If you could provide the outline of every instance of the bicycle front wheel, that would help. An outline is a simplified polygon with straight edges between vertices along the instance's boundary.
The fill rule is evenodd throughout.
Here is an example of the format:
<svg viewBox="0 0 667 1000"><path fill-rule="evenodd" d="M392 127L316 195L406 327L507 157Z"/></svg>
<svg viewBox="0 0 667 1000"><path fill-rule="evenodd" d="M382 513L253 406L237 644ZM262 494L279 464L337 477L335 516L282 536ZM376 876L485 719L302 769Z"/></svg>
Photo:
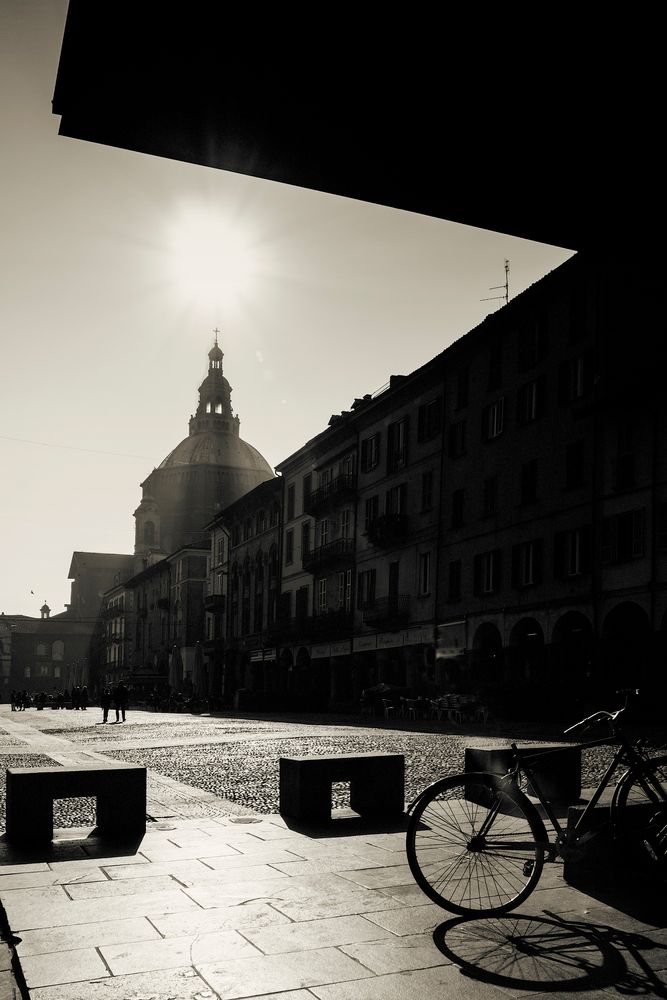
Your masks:
<svg viewBox="0 0 667 1000"><path fill-rule="evenodd" d="M641 843L652 860L667 868L667 755L648 760L641 769L634 773L630 772L622 779L618 792L617 809L617 821L618 831L626 843Z"/></svg>
<svg viewBox="0 0 667 1000"><path fill-rule="evenodd" d="M521 904L533 890L541 875L547 838L543 823L536 809L522 793L509 784L490 775L470 773L442 779L425 791L412 812L407 831L407 857L414 878L426 895L437 904L457 914L482 916L506 912Z"/></svg>

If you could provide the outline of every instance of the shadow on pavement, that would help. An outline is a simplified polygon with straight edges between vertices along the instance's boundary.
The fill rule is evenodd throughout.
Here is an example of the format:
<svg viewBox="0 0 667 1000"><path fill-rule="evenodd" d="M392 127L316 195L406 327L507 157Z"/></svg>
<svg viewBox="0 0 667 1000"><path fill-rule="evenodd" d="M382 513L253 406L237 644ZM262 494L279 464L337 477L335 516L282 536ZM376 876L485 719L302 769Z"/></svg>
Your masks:
<svg viewBox="0 0 667 1000"><path fill-rule="evenodd" d="M335 809L332 814L332 819L328 821L309 822L282 815L282 820L289 829L306 835L315 839L337 837L364 836L375 834L406 833L409 818L408 814L402 814L393 819L382 817L376 819L364 818L350 810L342 809Z"/></svg>
<svg viewBox="0 0 667 1000"><path fill-rule="evenodd" d="M604 989L610 986L627 995L667 998L667 978L652 969L646 954L656 950L658 970L666 966L667 946L641 933L620 930L604 924L570 920L551 914L546 916L511 915L471 919L457 918L439 925L432 936L436 947L469 978L507 989L544 993L562 993Z"/></svg>
<svg viewBox="0 0 667 1000"><path fill-rule="evenodd" d="M119 839L99 835L93 828L57 830L51 843L24 847L9 842L5 833L0 835L0 865L6 865L41 862L55 862L88 858L108 858L129 857L137 854L143 840L143 835Z"/></svg>

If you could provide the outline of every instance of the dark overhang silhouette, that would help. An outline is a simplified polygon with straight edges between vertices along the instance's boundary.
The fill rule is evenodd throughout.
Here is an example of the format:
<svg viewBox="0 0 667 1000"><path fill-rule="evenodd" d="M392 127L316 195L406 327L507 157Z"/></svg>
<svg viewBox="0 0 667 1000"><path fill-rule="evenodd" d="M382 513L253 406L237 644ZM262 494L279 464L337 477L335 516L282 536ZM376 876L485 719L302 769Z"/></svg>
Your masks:
<svg viewBox="0 0 667 1000"><path fill-rule="evenodd" d="M260 177L411 211L579 250L650 237L660 223L657 85L648 29L639 62L631 72L624 58L632 44L630 33L610 52L608 37L582 37L580 24L530 25L513 42L495 23L484 39L484 24L465 31L419 20L419 24L390 21L365 29L348 10L322 10L318 25L304 12L272 14L253 7L242 23L228 6L194 0L183 6L120 0L70 0L53 103L63 135Z"/></svg>

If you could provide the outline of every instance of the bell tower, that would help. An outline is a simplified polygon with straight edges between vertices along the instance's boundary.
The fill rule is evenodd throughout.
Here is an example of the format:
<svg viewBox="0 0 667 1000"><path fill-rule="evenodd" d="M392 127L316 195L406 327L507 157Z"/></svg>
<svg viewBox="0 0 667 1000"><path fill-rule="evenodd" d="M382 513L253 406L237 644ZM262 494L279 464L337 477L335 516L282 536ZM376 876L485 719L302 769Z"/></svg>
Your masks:
<svg viewBox="0 0 667 1000"><path fill-rule="evenodd" d="M223 373L223 361L224 355L218 343L218 330L216 327L214 345L208 353L209 364L207 376L199 387L199 403L195 415L189 419L189 435L195 435L210 430L239 435L240 422L238 417L234 416L231 405L231 388Z"/></svg>

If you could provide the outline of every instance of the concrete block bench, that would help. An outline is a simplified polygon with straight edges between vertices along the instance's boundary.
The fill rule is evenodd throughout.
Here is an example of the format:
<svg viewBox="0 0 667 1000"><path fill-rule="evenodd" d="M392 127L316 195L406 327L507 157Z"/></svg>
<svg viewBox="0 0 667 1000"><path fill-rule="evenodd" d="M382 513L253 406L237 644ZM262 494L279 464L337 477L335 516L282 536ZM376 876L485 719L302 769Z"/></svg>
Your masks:
<svg viewBox="0 0 667 1000"><path fill-rule="evenodd" d="M529 763L544 796L555 802L576 802L581 796L581 750L576 747L567 748L565 752L549 753L560 748L554 746L542 746L538 747L519 747L523 752L543 756L544 760ZM465 748L465 772L483 771L501 775L506 774L513 761L513 751L509 748ZM528 785L528 795L534 794L533 789Z"/></svg>
<svg viewBox="0 0 667 1000"><path fill-rule="evenodd" d="M146 827L146 768L137 765L111 764L107 766L91 765L63 767L6 768L6 827L7 839L17 844L48 843L53 839L53 799L87 796L95 796L97 800L97 829L101 835L118 839L144 834Z"/></svg>
<svg viewBox="0 0 667 1000"><path fill-rule="evenodd" d="M363 754L343 754L327 756L280 757L280 813L300 820L315 821L331 820L332 782L350 782L350 808L364 817L395 817L403 813L405 804L404 779L404 756L400 754L385 754L377 751Z"/></svg>

